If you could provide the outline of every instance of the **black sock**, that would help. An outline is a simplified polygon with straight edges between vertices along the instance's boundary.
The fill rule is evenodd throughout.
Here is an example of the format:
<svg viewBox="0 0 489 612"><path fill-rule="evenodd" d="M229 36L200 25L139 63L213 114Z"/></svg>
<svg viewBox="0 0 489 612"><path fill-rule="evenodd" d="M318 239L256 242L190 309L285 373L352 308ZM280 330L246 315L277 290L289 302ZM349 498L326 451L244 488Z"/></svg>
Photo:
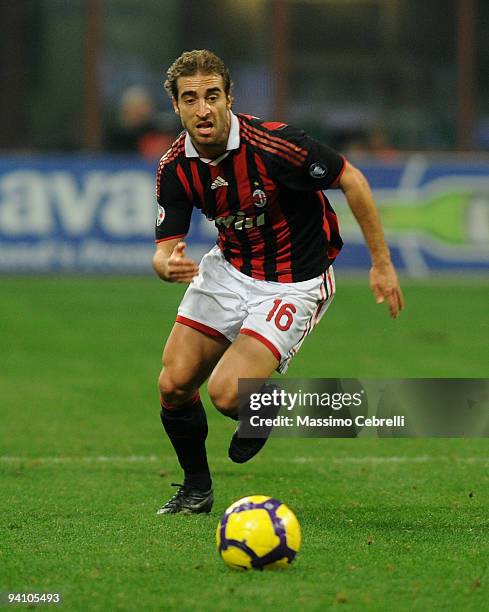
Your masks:
<svg viewBox="0 0 489 612"><path fill-rule="evenodd" d="M174 448L181 466L184 472L184 484L205 491L209 490L212 485L205 446L208 430L206 414L200 399L192 400L180 406L170 408L162 407L160 415L163 426Z"/></svg>

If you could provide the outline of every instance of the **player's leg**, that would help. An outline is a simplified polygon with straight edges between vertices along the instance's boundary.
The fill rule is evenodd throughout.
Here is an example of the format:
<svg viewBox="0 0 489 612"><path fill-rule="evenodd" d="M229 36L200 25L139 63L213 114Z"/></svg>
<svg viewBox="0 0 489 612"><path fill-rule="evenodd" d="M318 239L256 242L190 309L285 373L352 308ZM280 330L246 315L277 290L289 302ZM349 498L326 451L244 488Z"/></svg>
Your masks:
<svg viewBox="0 0 489 612"><path fill-rule="evenodd" d="M256 336L240 334L223 355L213 372L208 383L208 392L215 406L220 412L229 417L237 420L239 408L238 403L238 379L243 378L266 379L270 377L279 364L279 356L273 347L261 336L259 341ZM235 463L244 463L258 453L265 444L271 428L263 428L262 433L264 434L262 438L251 438L239 437L239 424L230 443L229 456ZM278 412L280 406L271 406L265 416L273 418ZM263 391L262 385L256 391Z"/></svg>
<svg viewBox="0 0 489 612"><path fill-rule="evenodd" d="M218 333L213 336L176 322L166 344L163 355L163 367L159 379L159 385L161 401L161 421L172 444L184 473L184 482L174 497L160 509L159 514L182 512L207 512L211 510L213 499L211 477L208 464L205 443L208 433L206 414L199 395L198 389L208 376L230 343Z"/></svg>
<svg viewBox="0 0 489 612"><path fill-rule="evenodd" d="M238 413L238 378L247 378L265 379L271 376L279 364L278 356L262 342L251 336L240 334L223 355L212 372L208 384L208 393L215 407L226 416L237 419Z"/></svg>
<svg viewBox="0 0 489 612"><path fill-rule="evenodd" d="M209 510L212 502L210 477L205 449L205 441L207 434L207 423L203 406L196 394L230 343L226 338L233 339L238 332L243 316L240 311L240 298L230 285L222 254L216 246L202 258L199 268L199 273L190 284L178 310L177 322L167 342L163 357L163 368L159 381L163 407L161 413L163 424L172 442L185 474L184 485L163 511L170 512L180 511L190 491L197 491L200 496L208 495L202 502L205 511ZM185 509L194 512L203 507L193 504L190 499Z"/></svg>
<svg viewBox="0 0 489 612"><path fill-rule="evenodd" d="M312 330L327 310L334 296L335 288L333 272L331 268L320 276L308 281L278 285L277 283L255 282L248 292L248 314L244 321L237 339L226 352L216 367L209 381L209 393L216 407L225 415L235 418L238 411L238 378L268 378L275 369L284 374L290 361L299 350L305 338ZM247 461L255 455L266 442L266 438L251 438L239 437L239 427L232 439L228 454L232 460L239 463ZM264 433L268 435L272 428L268 428ZM275 406L276 414L280 407Z"/></svg>
<svg viewBox="0 0 489 612"><path fill-rule="evenodd" d="M167 340L163 353L162 362L163 366L158 381L161 398L166 405L177 407L187 402L193 398L201 385L207 379L217 363L230 344L226 338L219 333L201 326L202 332L188 325L176 322Z"/></svg>

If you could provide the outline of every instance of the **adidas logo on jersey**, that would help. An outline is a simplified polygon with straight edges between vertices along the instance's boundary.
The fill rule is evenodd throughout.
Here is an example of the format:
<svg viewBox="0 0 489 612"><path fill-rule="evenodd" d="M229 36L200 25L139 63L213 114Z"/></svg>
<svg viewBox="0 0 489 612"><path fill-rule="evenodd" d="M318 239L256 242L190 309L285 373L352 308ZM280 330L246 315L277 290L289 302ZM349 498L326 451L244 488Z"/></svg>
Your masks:
<svg viewBox="0 0 489 612"><path fill-rule="evenodd" d="M220 187L227 186L228 186L228 182L223 178L219 176L211 183L211 189L214 190Z"/></svg>

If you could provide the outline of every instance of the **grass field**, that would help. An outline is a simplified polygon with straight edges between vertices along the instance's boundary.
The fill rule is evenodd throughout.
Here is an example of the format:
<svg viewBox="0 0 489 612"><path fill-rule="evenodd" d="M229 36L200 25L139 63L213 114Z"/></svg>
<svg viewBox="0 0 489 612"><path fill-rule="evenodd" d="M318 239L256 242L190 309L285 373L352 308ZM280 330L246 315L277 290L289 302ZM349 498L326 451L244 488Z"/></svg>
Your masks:
<svg viewBox="0 0 489 612"><path fill-rule="evenodd" d="M208 446L216 490L216 503L210 516L156 517L155 510L174 492L168 485L181 479L159 421L156 384L162 344L170 328L183 288L160 283L150 278L61 279L3 278L1 282L0 329L2 352L0 379L2 430L0 453L1 499L0 591L62 592L66 610L356 610L489 610L489 440L381 440L271 439L262 453L246 466L233 465L226 457L233 424L218 416L207 402L210 431ZM487 301L489 284L471 280L454 286L446 282L404 282L407 309L398 321L391 321L382 307L376 307L364 282L339 281L337 300L289 370L288 377L489 377ZM263 493L280 498L294 509L303 527L303 548L292 568L284 573L233 572L225 567L214 549L215 526L225 508L238 497Z"/></svg>

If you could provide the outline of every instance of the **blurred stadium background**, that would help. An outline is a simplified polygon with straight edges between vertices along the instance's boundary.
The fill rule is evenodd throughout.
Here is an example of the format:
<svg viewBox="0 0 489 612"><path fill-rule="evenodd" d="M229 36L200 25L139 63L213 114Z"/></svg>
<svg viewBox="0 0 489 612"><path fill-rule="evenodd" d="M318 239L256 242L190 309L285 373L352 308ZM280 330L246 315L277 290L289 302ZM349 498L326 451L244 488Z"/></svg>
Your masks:
<svg viewBox="0 0 489 612"><path fill-rule="evenodd" d="M162 86L165 69L183 50L208 47L224 57L235 81L235 110L296 124L344 153L364 171L374 189L396 265L401 273L408 308L395 323L374 303L367 284L368 254L339 192L330 193L346 244L336 266L338 293L332 308L291 366L288 377L488 377L489 160L489 2L477 0L0 0L0 311L2 436L0 443L2 554L0 589L62 591L70 609L152 609L195 609L196 592L202 594L202 610L291 608L318 610L350 601L370 610L487 609L487 440L318 440L270 441L262 454L241 471L225 459L233 425L213 412L204 391L210 423L209 456L216 480L216 505L210 519L157 523L154 511L171 494L168 484L179 476L175 459L160 429L156 383L162 344L172 325L184 287L160 283L152 274L155 172L157 161L180 128ZM218 515L235 499L259 491L282 498L296 510L304 528L304 554L285 582L280 576L228 576L211 550ZM195 213L188 243L195 258L213 243L214 227Z"/></svg>
<svg viewBox="0 0 489 612"><path fill-rule="evenodd" d="M426 277L440 272L487 272L489 260L489 49L487 38L489 4L475 0L276 0L90 0L8 0L0 3L1 76L0 121L0 272L149 272L153 229L155 163L181 128L162 87L165 69L182 50L209 47L221 55L232 69L236 110L296 124L341 151L365 171L375 191L398 268L412 277ZM337 269L363 269L369 264L361 238L337 193L333 194L347 244ZM189 241L196 256L213 242L214 229L203 217L195 216Z"/></svg>

